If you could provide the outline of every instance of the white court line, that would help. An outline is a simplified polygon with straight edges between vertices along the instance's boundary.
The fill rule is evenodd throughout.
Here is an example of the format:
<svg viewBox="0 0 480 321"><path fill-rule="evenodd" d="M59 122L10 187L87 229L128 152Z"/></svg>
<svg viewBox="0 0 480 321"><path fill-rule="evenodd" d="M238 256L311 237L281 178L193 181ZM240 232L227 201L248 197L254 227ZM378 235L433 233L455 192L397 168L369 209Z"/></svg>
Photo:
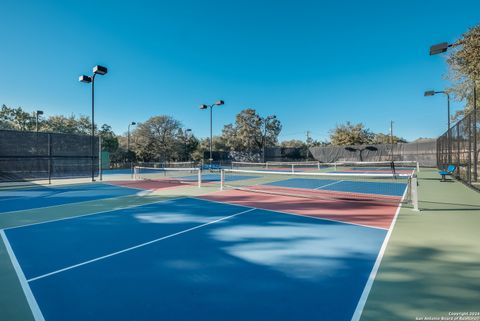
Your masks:
<svg viewBox="0 0 480 321"><path fill-rule="evenodd" d="M385 228L366 225L338 220L312 216L307 214L298 214L281 211L277 210L273 210L262 208L256 207L237 204L224 202L201 198L201 196L206 196L210 194L203 194L198 196L192 197L193 198L205 201L210 202L226 205L230 205L234 206L259 210L280 214L295 216L317 220L334 222L337 223L348 225L358 226L362 227L382 230L386 231L387 229Z"/></svg>
<svg viewBox="0 0 480 321"><path fill-rule="evenodd" d="M341 180L331 183L320 186L316 188L313 189L316 190L329 186L337 184L344 181L345 180Z"/></svg>
<svg viewBox="0 0 480 321"><path fill-rule="evenodd" d="M91 202L96 201L100 201L113 199L117 198L119 199L125 197L135 196L140 195L137 193L135 194L122 195L110 197L98 199L94 199L76 202L61 204L51 205L33 208L27 209L14 210L12 211L0 212L0 215L20 212L31 211L41 209L46 209L64 206L79 204ZM96 182L93 184L103 184L120 188L126 188L134 190L144 190L142 189L132 188L128 187L120 186L112 184L109 184L101 182ZM75 186L75 184L71 184L69 185L58 185L62 187L65 186ZM96 191L93 189L89 190L81 190L84 191ZM84 183L80 184L76 184L79 185L83 185L88 184L90 183ZM22 199L29 198L28 196L24 196L26 197L21 197ZM61 194L59 193L57 194L53 194L51 195L56 195ZM60 192L63 193L65 192Z"/></svg>
<svg viewBox="0 0 480 321"><path fill-rule="evenodd" d="M376 260L368 279L363 291L353 315L351 321L359 321L368 298L370 292L372 287L385 252L396 222L405 197L408 191L408 188L406 188L403 195L400 203L397 209L393 220L389 228Z"/></svg>
<svg viewBox="0 0 480 321"><path fill-rule="evenodd" d="M167 239L201 228L205 226L213 224L243 214L256 210L254 209L250 209L240 212L215 220L184 230L156 239L143 243L118 251L99 257L79 263L74 265L51 272L27 280L27 282L31 282L40 279L63 272L69 270L104 259L124 253Z"/></svg>
<svg viewBox="0 0 480 321"><path fill-rule="evenodd" d="M24 274L21 268L15 255L8 239L4 231L5 230L0 230L0 235L6 248L8 254L12 264L14 268L24 293L28 304L34 317L35 321L45 321L44 317L32 292Z"/></svg>
<svg viewBox="0 0 480 321"><path fill-rule="evenodd" d="M78 218L88 216L107 213L112 212L139 207L170 201L175 200L183 199L189 197L182 196L184 197L179 197L159 200L157 201L141 204L133 205L101 211L84 214L82 214L74 216L66 217L55 219L32 223L17 226L7 227L3 229L5 230L14 229L19 228L48 223Z"/></svg>

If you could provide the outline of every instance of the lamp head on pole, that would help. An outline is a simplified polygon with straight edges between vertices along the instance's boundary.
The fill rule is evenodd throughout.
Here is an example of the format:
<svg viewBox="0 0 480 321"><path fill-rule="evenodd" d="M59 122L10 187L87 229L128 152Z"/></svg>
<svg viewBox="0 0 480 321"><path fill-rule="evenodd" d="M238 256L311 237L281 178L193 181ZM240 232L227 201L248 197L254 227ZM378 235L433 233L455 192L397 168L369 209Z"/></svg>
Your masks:
<svg viewBox="0 0 480 321"><path fill-rule="evenodd" d="M86 75L83 75L79 77L79 81L85 83L90 83L92 82L92 78L91 77Z"/></svg>
<svg viewBox="0 0 480 321"><path fill-rule="evenodd" d="M103 75L107 74L108 70L107 68L103 66L98 65L93 68L93 73L96 74Z"/></svg>
<svg viewBox="0 0 480 321"><path fill-rule="evenodd" d="M200 109L202 109L203 110L208 108L209 107L205 104L201 104L203 105L200 105Z"/></svg>
<svg viewBox="0 0 480 321"><path fill-rule="evenodd" d="M425 97L429 96L433 96L435 95L435 91L433 90L429 90L431 91L425 91L424 94Z"/></svg>
<svg viewBox="0 0 480 321"><path fill-rule="evenodd" d="M37 110L36 113L38 115L42 115L45 113L41 110Z"/></svg>
<svg viewBox="0 0 480 321"><path fill-rule="evenodd" d="M224 105L224 101L223 100L219 100L214 104L217 106Z"/></svg>
<svg viewBox="0 0 480 321"><path fill-rule="evenodd" d="M446 42L442 42L444 43L441 43L431 46L429 52L430 55L434 55L446 52L451 45L450 45Z"/></svg>
<svg viewBox="0 0 480 321"><path fill-rule="evenodd" d="M131 122L130 126L131 125L136 125L136 122Z"/></svg>

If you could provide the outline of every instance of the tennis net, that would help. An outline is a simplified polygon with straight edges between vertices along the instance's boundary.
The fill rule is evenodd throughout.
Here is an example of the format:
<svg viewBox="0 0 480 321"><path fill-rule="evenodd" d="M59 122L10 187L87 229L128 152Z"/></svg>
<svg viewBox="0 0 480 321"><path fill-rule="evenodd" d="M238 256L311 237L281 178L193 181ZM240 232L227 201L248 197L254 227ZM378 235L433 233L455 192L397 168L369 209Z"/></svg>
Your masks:
<svg viewBox="0 0 480 321"><path fill-rule="evenodd" d="M221 190L231 189L270 194L297 197L328 199L334 199L346 201L389 202L398 204L403 203L413 204L414 209L418 210L417 179L415 174L359 173L349 173L289 172L224 169L221 173Z"/></svg>
<svg viewBox="0 0 480 321"><path fill-rule="evenodd" d="M134 174L133 176L134 180L144 180L155 181L161 183L169 183L177 185L198 185L198 187L201 187L202 181L201 170L198 168L160 168L152 167L134 166Z"/></svg>
<svg viewBox="0 0 480 321"><path fill-rule="evenodd" d="M140 162L136 164L137 166L155 168L194 168L196 164L192 161L178 162L171 161L173 162Z"/></svg>
<svg viewBox="0 0 480 321"><path fill-rule="evenodd" d="M279 171L300 172L307 171L316 170L320 169L320 162L317 161L313 162L274 162L268 161L270 162L231 162L232 169L241 169L264 170Z"/></svg>
<svg viewBox="0 0 480 321"><path fill-rule="evenodd" d="M364 170L366 169L374 171L395 171L416 170L418 173L420 170L419 163L416 161L374 161L360 162L340 161L342 162L329 163L325 163L321 165L333 167L337 170L342 169Z"/></svg>

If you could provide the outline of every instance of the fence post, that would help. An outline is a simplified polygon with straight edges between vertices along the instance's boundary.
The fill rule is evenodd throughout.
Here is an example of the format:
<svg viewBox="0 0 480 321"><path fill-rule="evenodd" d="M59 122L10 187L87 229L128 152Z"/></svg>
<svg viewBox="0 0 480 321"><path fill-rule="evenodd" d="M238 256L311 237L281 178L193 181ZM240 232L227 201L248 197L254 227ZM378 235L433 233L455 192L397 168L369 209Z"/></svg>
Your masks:
<svg viewBox="0 0 480 321"><path fill-rule="evenodd" d="M51 137L51 133L48 133L48 183L51 184L52 170L52 148Z"/></svg>
<svg viewBox="0 0 480 321"><path fill-rule="evenodd" d="M474 81L473 96L474 103L473 114L473 154L474 152L473 159L473 179L476 183L477 179L477 167L478 163L477 148L477 109L476 102L477 98L476 91L476 81Z"/></svg>
<svg viewBox="0 0 480 321"><path fill-rule="evenodd" d="M455 126L457 130L457 172L459 177L460 175L460 168L461 158L460 160L461 155L460 150L461 150L460 137L460 127L458 123Z"/></svg>
<svg viewBox="0 0 480 321"><path fill-rule="evenodd" d="M467 175L467 179L470 186L472 181L471 179L472 173L471 174L472 156L472 132L471 119L471 115L470 113L467 117L468 123L467 121L468 129L468 159L467 170L468 174Z"/></svg>
<svg viewBox="0 0 480 321"><path fill-rule="evenodd" d="M99 180L101 181L103 180L102 161L102 140L100 135L98 135L99 145L99 157L98 155L99 161Z"/></svg>

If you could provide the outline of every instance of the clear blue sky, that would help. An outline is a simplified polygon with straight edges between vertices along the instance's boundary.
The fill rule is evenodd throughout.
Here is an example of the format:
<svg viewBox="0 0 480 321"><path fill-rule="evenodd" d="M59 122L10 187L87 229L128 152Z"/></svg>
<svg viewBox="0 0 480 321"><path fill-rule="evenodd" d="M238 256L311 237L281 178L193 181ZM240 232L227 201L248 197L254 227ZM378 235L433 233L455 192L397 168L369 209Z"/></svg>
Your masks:
<svg viewBox="0 0 480 321"><path fill-rule="evenodd" d="M315 139L326 139L330 129L344 121L361 122L375 132L388 132L390 119L395 122L395 133L410 140L420 137L437 137L446 128L446 104L443 96L423 97L423 91L430 89L442 90L448 84L441 78L447 71L443 57L427 55L429 46L442 41L453 41L470 27L480 22L480 1L441 1L437 0L359 1L244 0L240 1L17 1L2 0L0 4L0 102L13 107L21 106L28 110L43 109L46 114L90 114L90 94L88 86L77 81L79 74L91 72L91 67L99 63L110 68L106 76L97 78L96 121L111 124L117 133L125 132L129 121L141 122L153 115L166 114L174 116L198 136L207 136L209 131L208 112L199 110L198 105L224 98L226 105L214 111L214 133L220 133L223 124L233 122L236 113L246 107L253 107L263 115L276 114L284 125L281 139L305 138L305 131L310 130ZM454 110L462 107L454 104Z"/></svg>

